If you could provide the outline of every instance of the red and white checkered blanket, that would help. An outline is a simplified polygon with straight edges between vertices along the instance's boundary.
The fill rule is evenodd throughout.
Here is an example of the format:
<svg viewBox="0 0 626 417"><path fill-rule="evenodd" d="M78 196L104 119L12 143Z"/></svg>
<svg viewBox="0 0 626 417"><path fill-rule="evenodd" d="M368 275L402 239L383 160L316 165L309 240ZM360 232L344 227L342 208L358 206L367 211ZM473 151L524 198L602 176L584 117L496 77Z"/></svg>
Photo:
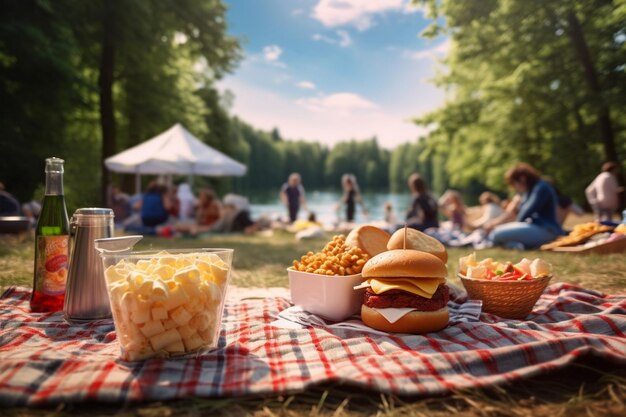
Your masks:
<svg viewBox="0 0 626 417"><path fill-rule="evenodd" d="M31 314L28 305L30 290L23 288L10 289L0 300L0 405L32 405L89 401L123 402L131 400L163 400L190 397L210 397L284 393L301 391L314 384L333 381L386 393L432 395L472 387L482 387L527 377L562 367L583 355L595 355L620 365L626 365L626 294L610 295L565 284L554 284L545 291L527 321L505 320L483 313L479 322L453 322L444 330L424 336L412 335L385 336L351 330L313 327L298 329L275 328L271 324L280 312L291 305L282 296L227 302L218 349L194 359L152 360L136 363L121 362L118 358L119 350L112 321L104 321L83 325L68 325L60 314ZM465 301L462 295L451 301L460 304Z"/></svg>

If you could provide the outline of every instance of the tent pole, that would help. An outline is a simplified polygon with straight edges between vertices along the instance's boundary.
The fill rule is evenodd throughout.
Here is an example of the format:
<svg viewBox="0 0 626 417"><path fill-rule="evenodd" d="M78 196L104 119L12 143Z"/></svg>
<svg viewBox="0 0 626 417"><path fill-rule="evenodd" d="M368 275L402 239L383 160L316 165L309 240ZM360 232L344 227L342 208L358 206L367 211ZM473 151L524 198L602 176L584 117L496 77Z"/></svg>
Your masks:
<svg viewBox="0 0 626 417"><path fill-rule="evenodd" d="M137 171L135 175L135 194L139 194L141 191L141 184L140 173Z"/></svg>

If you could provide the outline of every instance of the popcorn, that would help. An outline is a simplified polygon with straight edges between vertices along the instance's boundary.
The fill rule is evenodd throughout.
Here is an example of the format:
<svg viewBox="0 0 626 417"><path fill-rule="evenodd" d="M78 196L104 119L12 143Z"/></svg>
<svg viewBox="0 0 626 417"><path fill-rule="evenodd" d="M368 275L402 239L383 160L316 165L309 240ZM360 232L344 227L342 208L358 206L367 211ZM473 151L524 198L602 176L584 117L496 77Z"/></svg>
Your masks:
<svg viewBox="0 0 626 417"><path fill-rule="evenodd" d="M217 254L194 253L178 255L162 252L149 259L141 259L134 263L125 259L105 269L105 274L118 337L122 350L122 360L140 360L152 357L165 357L193 352L203 348L214 342L218 336L220 320L230 268Z"/></svg>

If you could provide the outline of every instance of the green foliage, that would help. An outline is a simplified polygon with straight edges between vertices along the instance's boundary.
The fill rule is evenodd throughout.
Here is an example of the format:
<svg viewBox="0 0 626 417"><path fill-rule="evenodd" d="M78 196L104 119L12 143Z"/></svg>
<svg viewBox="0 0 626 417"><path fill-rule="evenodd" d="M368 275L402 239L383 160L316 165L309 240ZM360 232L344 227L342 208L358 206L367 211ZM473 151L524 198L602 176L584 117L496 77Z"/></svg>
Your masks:
<svg viewBox="0 0 626 417"><path fill-rule="evenodd" d="M284 163L281 178L284 182L290 173L295 172L300 173L303 181L309 189L321 189L327 186L324 180L324 172L319 167L323 167L329 152L328 148L324 147L317 143L302 141L283 141L278 144L284 156Z"/></svg>
<svg viewBox="0 0 626 417"><path fill-rule="evenodd" d="M0 179L21 201L32 198L36 186L44 181L44 158L51 156L65 157L72 150L64 141L69 114L66 109L75 107L80 100L76 87L83 81L82 74L77 69L74 54L76 44L63 15L56 13L48 2L22 1L3 1L0 16L0 107L0 154L4 158L0 168Z"/></svg>
<svg viewBox="0 0 626 417"><path fill-rule="evenodd" d="M236 66L241 54L238 40L226 35L225 6L219 0L94 0L90 2L29 0L8 0L1 3L0 22L0 154L9 155L0 166L0 180L22 200L40 197L35 190L43 185L43 159L53 155L65 158L68 205L72 208L97 204L102 171L101 94L98 83L104 35L114 34L115 60L113 92L117 152L181 122L202 140L249 166L244 178L197 179L197 186L210 185L222 193L232 190L242 193L278 188L291 172L299 172L307 189L339 189L342 174L355 173L362 189L407 192L406 179L412 172L420 172L436 195L448 188L460 188L469 200L484 187L504 191L503 174L516 161L527 161L554 179L563 191L583 203L582 191L606 158L623 160L626 153L626 115L621 110L626 104L626 31L626 1L590 0L519 0L415 1L427 5L434 24L422 34L431 38L445 33L453 39L446 72L439 74L435 82L450 93L444 107L415 121L434 128L428 136L391 150L381 149L376 138L344 141L331 148L312 142L288 140L276 128L266 132L254 128L228 114L230 94L220 95L213 83ZM133 190L133 176L115 176L129 192ZM113 18L107 27L102 21L107 12ZM585 65L585 47L591 60Z"/></svg>
<svg viewBox="0 0 626 417"><path fill-rule="evenodd" d="M348 173L354 174L357 178L361 188L370 190L381 189L387 189L389 182L389 151L380 148L376 138L363 141L359 141L353 140L340 143L333 147L328 156L325 162L325 167L326 183L334 187L340 187L342 175Z"/></svg>
<svg viewBox="0 0 626 417"><path fill-rule="evenodd" d="M450 91L449 99L442 108L418 120L422 125L433 124L436 128L426 140L429 151L444 158L447 177L451 186L464 187L477 182L496 190L504 190L503 175L509 165L525 160L556 180L562 190L580 202L584 201L583 190L597 173L602 162L607 159L623 160L626 153L626 118L621 110L626 105L625 36L626 7L624 1L608 2L601 0L558 0L547 2L540 0L471 0L460 2L450 0L440 2L437 10L445 20L445 26L441 26L442 18L435 21L429 35L445 32L452 38L452 48L446 63L449 71L438 76L436 84ZM599 92L590 87L591 79L581 60L581 44L589 50L597 78ZM583 41L575 37L575 21L582 27ZM603 109L608 109L608 115L603 115Z"/></svg>
<svg viewBox="0 0 626 417"><path fill-rule="evenodd" d="M69 206L92 206L99 203L103 142L100 127L101 120L99 80L103 39L110 35L114 49L114 77L112 94L114 105L114 153L123 150L162 131L177 122L182 123L198 136L217 148L230 154L240 147L231 141L228 116L221 107L213 83L236 65L240 56L239 41L226 34L225 5L219 0L98 0L79 2L68 0L6 0L0 8L0 155L8 156L0 166L0 179L21 201L42 196L32 194L43 181L43 159L53 155L66 159L65 187Z"/></svg>
<svg viewBox="0 0 626 417"><path fill-rule="evenodd" d="M406 143L398 146L391 154L389 166L389 178L390 188L392 192L403 192L408 191L407 184L407 180L410 175L414 173L419 173L429 186L430 190L440 195L444 190L445 186L444 172L441 163L434 164L430 162L432 157L423 139L421 139L414 143Z"/></svg>

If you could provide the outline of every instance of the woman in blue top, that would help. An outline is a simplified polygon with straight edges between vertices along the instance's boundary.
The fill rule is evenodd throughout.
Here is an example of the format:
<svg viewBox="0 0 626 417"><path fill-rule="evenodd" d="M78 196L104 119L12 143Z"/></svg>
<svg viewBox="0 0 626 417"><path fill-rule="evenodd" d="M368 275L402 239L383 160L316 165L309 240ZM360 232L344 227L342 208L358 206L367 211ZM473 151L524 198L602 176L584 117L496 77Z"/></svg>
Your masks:
<svg viewBox="0 0 626 417"><path fill-rule="evenodd" d="M169 217L169 210L171 206L171 202L168 191L166 187L155 182L151 182L142 198L141 213L142 222L144 226L153 227L166 223Z"/></svg>
<svg viewBox="0 0 626 417"><path fill-rule="evenodd" d="M523 249L536 248L557 238L565 233L557 219L557 196L553 187L547 182L541 179L539 172L527 163L519 163L508 171L505 178L508 185L521 195L520 201L515 219L511 221L514 213L510 211L486 224L485 228L494 244L510 248Z"/></svg>

